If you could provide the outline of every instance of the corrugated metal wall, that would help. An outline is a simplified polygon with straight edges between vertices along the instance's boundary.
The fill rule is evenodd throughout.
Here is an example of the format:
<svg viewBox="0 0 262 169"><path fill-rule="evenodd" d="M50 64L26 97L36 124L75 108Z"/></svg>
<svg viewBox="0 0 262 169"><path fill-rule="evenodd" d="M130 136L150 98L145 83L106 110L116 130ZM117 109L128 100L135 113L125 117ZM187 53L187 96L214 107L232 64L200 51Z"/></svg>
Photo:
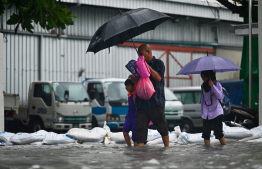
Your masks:
<svg viewBox="0 0 262 169"><path fill-rule="evenodd" d="M20 103L24 106L27 102L27 96L29 85L32 81L38 80L59 81L76 81L81 82L85 77L90 78L105 78L110 77L123 78L127 78L130 73L124 66L129 60L138 58L133 47L111 47L110 53L106 50L100 51L95 55L92 53L85 53L89 44L90 37L94 34L98 27L119 12L117 9L105 8L86 6L72 8L73 13L78 16L74 26L69 26L64 32L64 37L60 40L55 36L51 37L48 32L36 25L34 31L36 33L31 35L22 33L14 34L7 31L13 31L15 27L6 25L6 21L15 10L6 10L6 13L0 16L0 30L4 31L5 79L5 92L12 93L18 93L20 96ZM135 38L138 39L161 41L175 41L180 43L176 44L181 46L180 42L189 42L214 43L232 46L238 46L242 45L242 37L237 37L228 32L229 28L229 24L221 21L212 26L206 23L202 24L204 20L197 18L190 18L189 20L183 19L176 23L169 21L156 28L156 30L145 33ZM191 60L191 54L182 52L172 52L182 65ZM169 56L169 76L175 77L180 68L176 62ZM191 80L169 79L169 87L180 86L191 86ZM200 85L200 80L199 75L193 75L193 85ZM153 54L158 58L165 52L153 50ZM200 53L193 53L193 59L207 55ZM78 73L81 68L86 69L80 78ZM196 45L189 45L187 47L202 48L201 44ZM162 59L166 65L166 55ZM213 46L205 46L205 48L213 48ZM214 25L217 28L218 32L214 29Z"/></svg>
<svg viewBox="0 0 262 169"><path fill-rule="evenodd" d="M221 21L216 23L211 24L207 19L193 18L186 19L186 17L181 17L179 22L168 21L162 24L152 31L147 32L141 35L134 38L134 39L138 39L160 41L182 42L195 43L210 43L218 45L238 46L242 46L242 37L236 36L232 33L229 32L231 23ZM119 13L118 9L103 8L88 6L83 6L79 7L75 7L71 9L72 13L78 17L74 19L74 26L68 26L66 30L63 31L65 35L85 37L90 39L98 28L100 26L111 18ZM10 10L6 10L7 12L3 14L1 21L0 28L3 30L7 30L14 31L15 26L6 25L6 21L9 16L14 12L14 8ZM47 33L51 31L43 30L39 25L35 25L34 33ZM18 31L23 31L20 27Z"/></svg>
<svg viewBox="0 0 262 169"><path fill-rule="evenodd" d="M137 57L135 49L131 47L112 47L110 51L106 50L99 52L95 55L92 53L85 53L89 42L85 40L67 39L60 39L49 37L33 36L6 34L4 39L5 55L5 91L9 93L19 93L21 104L27 104L27 94L30 82L38 80L47 81L73 81L80 82L86 78L107 78L111 77L122 78L127 78L130 73L124 66L132 59L137 59ZM191 58L191 54L182 52L171 52L178 59L181 64L186 64ZM176 62L169 56L169 71L171 76L175 77L180 68ZM179 86L191 86L191 80L170 79L170 87ZM159 58L164 52L164 51L153 50L153 55ZM193 85L200 85L200 79L198 75L197 78L193 78ZM193 53L193 59L206 55L199 53ZM78 73L81 68L85 69L85 70L81 77L78 77ZM161 58L166 66L166 56ZM39 69L41 70L39 75Z"/></svg>
<svg viewBox="0 0 262 169"><path fill-rule="evenodd" d="M30 82L35 81L33 80L38 80L38 64L39 48L38 43L39 45L38 36L13 35L15 34L4 34L4 52L5 58L4 62L5 62L4 66L5 70L5 92L10 93L19 93L20 97L20 103L25 104L27 101L27 93L29 86Z"/></svg>
<svg viewBox="0 0 262 169"><path fill-rule="evenodd" d="M174 1L156 0L62 0L63 2L72 3L76 4L76 3L88 5L107 7L116 8L130 9L143 8L148 8L156 10L164 13L171 14L186 16L198 17L203 18L218 19L218 17L223 20L242 22L244 20L237 14L232 14L232 11L228 10L228 9L221 5L215 4L211 2L205 4L201 3L200 4L198 0L193 0L193 2L187 3L186 3L182 1L178 2Z"/></svg>

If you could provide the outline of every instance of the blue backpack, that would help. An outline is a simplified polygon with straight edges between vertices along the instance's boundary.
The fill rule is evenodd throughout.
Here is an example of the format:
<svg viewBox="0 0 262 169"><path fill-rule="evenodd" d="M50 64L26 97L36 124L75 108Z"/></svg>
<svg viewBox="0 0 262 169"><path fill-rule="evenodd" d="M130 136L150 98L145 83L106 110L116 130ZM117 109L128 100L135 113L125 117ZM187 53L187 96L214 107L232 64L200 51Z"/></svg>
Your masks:
<svg viewBox="0 0 262 169"><path fill-rule="evenodd" d="M223 90L224 97L222 101L220 99L219 101L223 109L224 113L224 115L226 115L230 114L231 108L231 99L230 99L228 94L225 88L222 87L222 92Z"/></svg>

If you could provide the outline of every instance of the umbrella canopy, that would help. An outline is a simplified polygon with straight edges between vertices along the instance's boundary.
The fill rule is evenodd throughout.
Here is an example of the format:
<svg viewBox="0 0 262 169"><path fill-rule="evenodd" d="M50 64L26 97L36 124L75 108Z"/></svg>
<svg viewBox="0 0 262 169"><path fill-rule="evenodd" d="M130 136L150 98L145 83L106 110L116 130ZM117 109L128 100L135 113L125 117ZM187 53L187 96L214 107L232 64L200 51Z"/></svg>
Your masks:
<svg viewBox="0 0 262 169"><path fill-rule="evenodd" d="M150 30L154 30L160 24L171 18L171 17L160 12L151 9L145 8L140 8L125 12L116 16L111 19L106 23L99 27L92 38L88 48L86 52L92 52L96 53L101 50L118 44L121 44L132 38L145 32Z"/></svg>
<svg viewBox="0 0 262 169"><path fill-rule="evenodd" d="M230 60L226 58L217 56L207 56L203 57L193 60L185 65L177 74L177 75L182 74L182 75L193 74L201 74L201 71L209 70L213 70L215 72L221 72L232 71L236 71L241 69L240 67Z"/></svg>

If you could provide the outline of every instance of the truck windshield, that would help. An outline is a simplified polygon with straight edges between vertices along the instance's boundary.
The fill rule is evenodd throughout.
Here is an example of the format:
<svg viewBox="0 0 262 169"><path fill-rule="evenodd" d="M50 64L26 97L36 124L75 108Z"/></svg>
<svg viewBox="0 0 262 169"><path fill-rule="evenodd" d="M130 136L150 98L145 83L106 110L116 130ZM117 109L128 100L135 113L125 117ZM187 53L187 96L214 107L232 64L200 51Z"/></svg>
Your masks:
<svg viewBox="0 0 262 169"><path fill-rule="evenodd" d="M112 106L123 107L129 106L128 105L128 97L127 95L128 93L125 88L124 82L106 82L105 85L107 91L109 104Z"/></svg>
<svg viewBox="0 0 262 169"><path fill-rule="evenodd" d="M84 87L81 83L77 83L61 82L56 82L52 84L55 96L56 101L60 101L63 102L65 101L64 96L66 89L69 93L69 96L68 101L71 102L80 102L89 101L89 98L86 91Z"/></svg>
<svg viewBox="0 0 262 169"><path fill-rule="evenodd" d="M166 87L165 89L165 100L168 101L177 101L178 100L174 93L168 89Z"/></svg>

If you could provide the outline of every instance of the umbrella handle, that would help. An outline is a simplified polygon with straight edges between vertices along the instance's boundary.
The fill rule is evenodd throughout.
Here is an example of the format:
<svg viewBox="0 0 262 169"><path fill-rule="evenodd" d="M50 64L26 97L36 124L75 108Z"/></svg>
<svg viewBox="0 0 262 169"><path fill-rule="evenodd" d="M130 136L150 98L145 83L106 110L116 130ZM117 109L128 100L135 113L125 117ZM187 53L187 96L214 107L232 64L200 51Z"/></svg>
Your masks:
<svg viewBox="0 0 262 169"><path fill-rule="evenodd" d="M137 54L138 54L138 58L139 56L138 51L136 47L132 38L131 39L132 41Z"/></svg>

